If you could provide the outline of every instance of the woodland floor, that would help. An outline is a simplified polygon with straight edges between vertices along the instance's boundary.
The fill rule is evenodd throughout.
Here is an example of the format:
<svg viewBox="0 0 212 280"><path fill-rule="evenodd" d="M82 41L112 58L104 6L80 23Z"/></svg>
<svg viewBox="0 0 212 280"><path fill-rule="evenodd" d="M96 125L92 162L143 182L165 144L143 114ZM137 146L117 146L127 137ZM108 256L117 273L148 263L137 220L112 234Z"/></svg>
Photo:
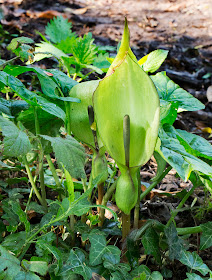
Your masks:
<svg viewBox="0 0 212 280"><path fill-rule="evenodd" d="M73 30L80 34L92 31L96 44L116 46L122 35L125 15L128 18L131 35L131 47L138 58L158 48L170 50L168 57L161 69L167 71L168 76L206 105L205 110L191 113L182 112L175 123L175 127L199 134L211 142L210 136L212 124L212 103L209 102L212 98L212 0L206 0L126 0L59 0L0 0L3 16L1 22L4 28L11 33L21 34L32 38L36 41L40 40L35 30L43 31L48 21L55 16L62 15L68 18L73 23ZM190 187L190 182L186 183L174 176L175 173L173 169L157 188L153 191L142 206L141 211L144 219L149 217L165 222L170 218L170 211L176 204L176 199L172 196L164 196L164 192L173 194ZM176 220L179 227L191 226L200 223L194 212L189 209L177 215ZM143 181L149 181L154 175L156 171L156 163L152 160L142 169ZM198 189L185 205L190 205L196 196L197 205L202 205L204 211L205 195L203 189ZM212 250L206 250L201 256L206 264L212 269ZM212 208L207 213L203 211L204 215L199 215L201 222L210 221L212 217ZM1 58L8 59L10 55L3 46L0 50ZM196 235L195 244L199 242ZM179 274L176 279L181 279Z"/></svg>

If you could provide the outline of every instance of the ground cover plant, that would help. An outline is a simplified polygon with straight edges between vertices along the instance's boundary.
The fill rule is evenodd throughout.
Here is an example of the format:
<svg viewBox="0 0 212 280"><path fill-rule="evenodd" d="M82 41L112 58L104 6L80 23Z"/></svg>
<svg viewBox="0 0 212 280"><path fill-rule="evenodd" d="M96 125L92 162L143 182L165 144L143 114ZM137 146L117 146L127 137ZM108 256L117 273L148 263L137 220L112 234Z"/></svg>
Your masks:
<svg viewBox="0 0 212 280"><path fill-rule="evenodd" d="M100 48L96 46L90 33L81 38L71 31L71 24L60 16L51 21L46 28L46 36L41 34L43 41L35 46L32 39L24 37L14 38L7 48L16 55L12 61L1 61L0 84L2 95L0 102L0 126L2 135L0 164L5 180L1 182L0 259L0 279L92 279L171 279L175 277L173 268L175 263L180 263L185 270L185 279L212 279L212 270L203 261L198 252L212 247L212 222L205 222L192 227L181 228L176 226L175 218L197 187L204 187L207 198L212 192L212 149L210 144L200 136L178 129L173 126L179 112L204 109L203 104L176 84L163 72L156 72L167 57L168 52L164 50L156 50L137 60L130 47L129 29L126 21L121 43L115 58L111 58L106 51L111 47ZM173 167L184 181L190 180L193 184L190 189L179 194L180 202L176 209L172 209L169 221L165 224L149 218L140 226L140 203L162 180ZM157 173L146 190L141 192L140 168L149 160L153 153L157 164ZM43 69L33 64L44 58L53 58L59 68ZM200 242L196 249L190 245L190 238L196 233L200 233ZM120 210L116 213L107 206L109 201L116 203ZM23 75L33 73L27 86L22 80ZM105 219L105 210L110 211L114 217L109 220ZM19 59L27 63L22 65L12 64ZM146 263L142 262L142 256L148 256Z"/></svg>

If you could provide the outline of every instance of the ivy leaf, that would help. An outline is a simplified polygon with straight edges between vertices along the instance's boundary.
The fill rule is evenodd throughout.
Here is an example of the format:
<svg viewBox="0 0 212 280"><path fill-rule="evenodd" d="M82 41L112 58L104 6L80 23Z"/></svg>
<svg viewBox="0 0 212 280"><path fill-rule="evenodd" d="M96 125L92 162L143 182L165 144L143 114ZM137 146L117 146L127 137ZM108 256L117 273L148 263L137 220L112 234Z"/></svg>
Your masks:
<svg viewBox="0 0 212 280"><path fill-rule="evenodd" d="M125 263L120 263L115 265L110 262L111 261L105 260L103 264L105 268L107 268L108 269L116 272L116 271L120 273L121 274L123 279L126 280L130 280L132 279L129 273L127 273L131 270L131 266L130 268L129 264Z"/></svg>
<svg viewBox="0 0 212 280"><path fill-rule="evenodd" d="M178 236L176 228L174 224L175 223L171 223L167 229L166 227L164 232L166 237L166 242L168 243L169 249L169 257L172 262L174 259L178 259L180 258L183 247L183 246L182 242Z"/></svg>
<svg viewBox="0 0 212 280"><path fill-rule="evenodd" d="M22 259L22 265L28 272L28 270L32 272L35 272L43 276L47 273L48 267L48 266L47 262L43 261L29 261L24 259L23 261Z"/></svg>
<svg viewBox="0 0 212 280"><path fill-rule="evenodd" d="M72 23L67 20L69 19L65 19L65 18L61 16L59 17L54 17L47 25L45 29L46 36L47 34L53 43L58 43L64 40L68 37L76 36L75 35L75 33L72 33L71 29L72 27Z"/></svg>
<svg viewBox="0 0 212 280"><path fill-rule="evenodd" d="M85 162L85 151L83 146L76 140L72 137L68 135L64 138L58 137L52 137L44 135L41 135L43 138L51 142L52 147L55 153L55 155L59 164L64 166L66 170L70 173L73 178L85 178L84 164Z"/></svg>
<svg viewBox="0 0 212 280"><path fill-rule="evenodd" d="M191 252L193 253L187 251L183 251L180 259L179 259L181 263L182 263L187 266L193 270L197 270L198 271L203 275L205 276L210 270L207 265L203 263L203 261L199 255L195 252Z"/></svg>
<svg viewBox="0 0 212 280"><path fill-rule="evenodd" d="M204 224L201 224L200 226L202 230L202 234L200 238L200 250L204 250L212 246L212 222L208 222Z"/></svg>
<svg viewBox="0 0 212 280"><path fill-rule="evenodd" d="M11 279L15 279L16 276L19 272L21 268L20 265L20 261L15 257L8 252L4 247L0 245L0 279L10 280ZM3 277L5 278L2 278Z"/></svg>
<svg viewBox="0 0 212 280"><path fill-rule="evenodd" d="M3 141L4 145L4 154L9 157L14 157L23 156L27 154L31 149L31 145L28 137L26 133L22 131L12 122L0 116L0 126L2 130L3 135L5 136Z"/></svg>
<svg viewBox="0 0 212 280"><path fill-rule="evenodd" d="M159 246L159 239L158 235L154 229L150 227L151 228L148 228L142 238L142 243L145 249L146 254L150 254L154 256L155 260L159 263L161 263L161 256Z"/></svg>
<svg viewBox="0 0 212 280"><path fill-rule="evenodd" d="M155 75L152 75L151 78L153 81L157 89L160 99L167 101L173 102L177 102L179 106L179 110L182 111L194 111L204 109L205 107L199 100L195 98L190 94L172 81L172 80L167 77L165 72L160 72Z"/></svg>
<svg viewBox="0 0 212 280"><path fill-rule="evenodd" d="M114 265L119 263L120 262L120 258L121 252L119 248L115 246L109 245L107 247L106 245L104 252L102 256L102 259L107 260L114 264Z"/></svg>
<svg viewBox="0 0 212 280"><path fill-rule="evenodd" d="M84 252L82 250L78 249L74 250L72 249L70 252L69 257L67 261L63 267L60 274L61 276L71 270L72 271L76 274L82 275L84 280L90 280L92 276L92 272L91 268L86 265L86 261Z"/></svg>
<svg viewBox="0 0 212 280"><path fill-rule="evenodd" d="M152 73L156 71L162 64L166 58L168 54L168 51L166 50L165 50L160 49L153 51L148 54L147 55L143 57L138 61L139 65L141 65L144 71L148 73L148 72Z"/></svg>
<svg viewBox="0 0 212 280"><path fill-rule="evenodd" d="M91 245L89 257L89 263L91 266L95 266L101 264L102 262L102 257L105 251L106 243L106 239L104 233L98 230L93 231L89 234L89 238Z"/></svg>

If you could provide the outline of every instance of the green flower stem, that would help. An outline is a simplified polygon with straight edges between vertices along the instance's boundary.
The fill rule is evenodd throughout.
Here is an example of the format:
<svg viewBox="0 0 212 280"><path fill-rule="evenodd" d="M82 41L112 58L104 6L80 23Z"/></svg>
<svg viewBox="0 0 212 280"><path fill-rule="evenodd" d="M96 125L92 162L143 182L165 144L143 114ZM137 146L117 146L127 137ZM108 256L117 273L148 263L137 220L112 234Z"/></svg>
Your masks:
<svg viewBox="0 0 212 280"><path fill-rule="evenodd" d="M44 176L43 161L43 151L42 146L41 144L39 148L40 148L39 162L40 160L39 167L39 173L40 185L42 198L45 203L47 209L46 194L46 192L44 180Z"/></svg>
<svg viewBox="0 0 212 280"><path fill-rule="evenodd" d="M39 135L40 133L40 128L38 116L38 107L34 106L36 107L33 107L34 111L35 123L35 127L36 135Z"/></svg>
<svg viewBox="0 0 212 280"><path fill-rule="evenodd" d="M130 218L130 214L128 215L123 212L122 213L122 240L123 242L128 235L129 235L130 231L131 223Z"/></svg>
<svg viewBox="0 0 212 280"><path fill-rule="evenodd" d="M137 229L138 228L139 218L140 202L141 188L139 183L138 190L138 198L137 202L135 206L134 213L134 229ZM140 172L140 169L139 170Z"/></svg>
<svg viewBox="0 0 212 280"><path fill-rule="evenodd" d="M36 136L38 136L38 140L39 142L38 146L39 150L39 174L40 184L42 199L45 206L45 209L47 209L46 194L44 179L43 159L44 155L42 145L40 141L39 135L40 133L40 128L38 116L38 107L36 106L35 105L34 110L35 124Z"/></svg>
<svg viewBox="0 0 212 280"><path fill-rule="evenodd" d="M115 190L117 182L117 180L116 180L107 191L104 196L103 196L101 205L106 206L107 204L107 203L111 197ZM100 220L99 226L102 226L104 221L105 208L104 210L104 208L100 208L99 218Z"/></svg>
<svg viewBox="0 0 212 280"><path fill-rule="evenodd" d="M23 212L27 213L29 205L31 201L33 193L33 188L31 188L28 200L26 206L25 211Z"/></svg>
<svg viewBox="0 0 212 280"><path fill-rule="evenodd" d="M20 58L20 56L18 56L13 58L9 60L8 60L0 65L0 70L3 70L4 67L9 64L15 61L15 60Z"/></svg>
<svg viewBox="0 0 212 280"><path fill-rule="evenodd" d="M104 183L99 184L97 185L98 191L98 199L97 203L101 205L102 203L103 198L104 194ZM97 210L99 214L100 212L100 208L98 206Z"/></svg>
<svg viewBox="0 0 212 280"><path fill-rule="evenodd" d="M197 186L195 184L187 193L177 207L172 213L170 218L168 222L167 223L166 227L168 227L173 221L174 223L174 218L175 218L179 211L183 206L186 201L194 191Z"/></svg>
<svg viewBox="0 0 212 280"><path fill-rule="evenodd" d="M178 235L183 235L192 234L201 233L202 231L202 230L201 226L195 226L195 227L179 228L177 228L177 231Z"/></svg>
<svg viewBox="0 0 212 280"><path fill-rule="evenodd" d="M37 188L33 179L33 177L29 167L29 165L25 156L24 155L23 159L26 170L30 181L32 187L37 197L41 204L45 209L46 211L47 209L46 201L44 201L39 192Z"/></svg>
<svg viewBox="0 0 212 280"><path fill-rule="evenodd" d="M46 159L48 163L50 169L54 178L56 184L58 188L61 188L61 184L58 176L56 172L56 170L53 163L52 162L51 158L49 154L47 154L46 157Z"/></svg>
<svg viewBox="0 0 212 280"><path fill-rule="evenodd" d="M148 195L157 184L161 182L161 181L169 172L172 168L170 165L166 170L164 170L160 177L159 176L158 180L154 181L145 191L141 193L140 198L140 200L144 199L146 195Z"/></svg>

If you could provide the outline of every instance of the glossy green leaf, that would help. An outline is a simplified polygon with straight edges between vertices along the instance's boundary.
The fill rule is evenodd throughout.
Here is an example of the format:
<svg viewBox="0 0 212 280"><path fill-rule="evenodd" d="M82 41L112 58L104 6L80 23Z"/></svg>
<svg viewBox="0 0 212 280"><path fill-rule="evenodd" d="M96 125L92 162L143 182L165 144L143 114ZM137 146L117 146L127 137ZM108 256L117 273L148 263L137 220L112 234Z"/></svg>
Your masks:
<svg viewBox="0 0 212 280"><path fill-rule="evenodd" d="M9 280L10 280L14 279L19 272L21 268L20 265L20 261L6 250L3 246L0 245L0 279Z"/></svg>
<svg viewBox="0 0 212 280"><path fill-rule="evenodd" d="M53 246L42 240L38 240L40 241L37 241L38 246L49 251L54 257L57 261L57 266L55 271L57 275L57 273L58 273L62 266L62 255L61 251L57 248Z"/></svg>
<svg viewBox="0 0 212 280"><path fill-rule="evenodd" d="M43 110L41 109L43 108L38 107L37 109L37 113L40 129L40 133L43 134L51 136L59 136L59 131L60 127L64 124L63 120ZM28 130L35 134L35 120L34 109L32 105L28 110L22 112L18 115L17 120L21 122Z"/></svg>
<svg viewBox="0 0 212 280"><path fill-rule="evenodd" d="M207 158L211 160L212 160L212 145L205 139L204 138L194 134L188 132L184 130L177 129L176 131L177 133L177 137L180 142L185 148L189 153L191 153L196 156Z"/></svg>
<svg viewBox="0 0 212 280"><path fill-rule="evenodd" d="M63 274L68 272L69 271L73 271L75 274L82 275L84 280L90 280L92 276L92 271L90 267L86 265L86 261L84 252L82 250L78 249L73 250L73 248L70 252L69 257L62 270L61 271L60 275L64 275Z"/></svg>
<svg viewBox="0 0 212 280"><path fill-rule="evenodd" d="M92 231L89 236L89 240L91 244L91 246L89 256L89 264L93 266L97 265L102 263L102 257L105 252L106 242L105 234L100 231L96 230L97 231Z"/></svg>
<svg viewBox="0 0 212 280"><path fill-rule="evenodd" d="M129 114L130 122L130 161L129 166L132 167L142 165L146 163L152 155L155 145L158 133L159 115L159 99L155 88L151 80L145 72L141 68L138 63L129 46L129 31L126 24L122 41L122 43L117 56L110 67L106 76L99 84L94 94L94 108L98 130L105 147L111 156L121 165L125 165L125 155L123 135L123 121L125 116Z"/></svg>
<svg viewBox="0 0 212 280"><path fill-rule="evenodd" d="M139 65L141 65L144 71L148 73L148 72L152 73L156 71L159 68L166 58L168 54L168 51L166 50L165 50L160 49L153 51L148 54L147 55L143 57L138 61Z"/></svg>
<svg viewBox="0 0 212 280"><path fill-rule="evenodd" d="M166 72L160 72L155 75L152 75L151 78L153 81L157 89L160 99L167 101L173 102L177 102L179 106L179 110L182 111L194 111L204 109L205 107L199 100L193 97L193 96L176 84L170 79L166 76Z"/></svg>
<svg viewBox="0 0 212 280"><path fill-rule="evenodd" d="M186 275L188 278L184 280L205 280L203 278L198 275L194 273L186 273Z"/></svg>
<svg viewBox="0 0 212 280"><path fill-rule="evenodd" d="M65 214L65 218L69 215L73 215L80 216L88 212L91 206L87 198L81 199L77 202L75 202L72 204L69 199L70 198L64 198L61 204L56 217L59 217ZM75 194L76 196L76 193ZM77 201L77 198L76 199Z"/></svg>
<svg viewBox="0 0 212 280"><path fill-rule="evenodd" d="M48 266L47 262L43 261L29 261L24 259L23 261L22 259L22 266L27 270L33 272L35 272L43 276L47 273L48 267Z"/></svg>
<svg viewBox="0 0 212 280"><path fill-rule="evenodd" d="M155 271L151 273L150 269L146 266L145 265L141 265L135 269L131 272L131 276L136 277L136 276L140 276L142 278L136 278L134 279L151 280L162 280L164 279L160 272L156 271ZM145 274L145 278L144 276Z"/></svg>
<svg viewBox="0 0 212 280"><path fill-rule="evenodd" d="M4 153L6 156L13 157L23 156L27 154L31 149L31 145L28 137L26 133L22 131L12 122L0 116L0 127L5 137L3 142L4 144Z"/></svg>
<svg viewBox="0 0 212 280"><path fill-rule="evenodd" d="M2 246L11 252L12 252L16 255L17 255L25 243L26 239L26 232L22 231L19 232L10 234L11 235L6 236L1 244Z"/></svg>
<svg viewBox="0 0 212 280"><path fill-rule="evenodd" d="M70 112L71 110L70 117L70 125L73 133L76 138L93 147L95 147L94 137L89 123L88 110L88 106L92 106L92 98L93 94L97 87L100 81L96 80L92 81L80 83L78 85L74 86L70 92L70 96L77 98L81 100L81 103L71 103L70 106Z"/></svg>
<svg viewBox="0 0 212 280"><path fill-rule="evenodd" d="M183 249L183 245L182 241L178 236L176 228L174 224L175 223L171 223L168 228L167 226L164 231L166 238L166 242L168 243L169 251L169 257L172 262L175 259L179 259L181 255L181 253Z"/></svg>
<svg viewBox="0 0 212 280"><path fill-rule="evenodd" d="M189 144L184 142L176 130L169 124L165 124L159 131L159 135L161 142L161 147L160 147L162 154L161 154L172 167L176 169L176 170L183 180L187 180L193 170L198 171L210 176L212 175L212 170L211 166L196 156L197 152L190 148L188 149ZM204 149L199 148L202 150Z"/></svg>
<svg viewBox="0 0 212 280"><path fill-rule="evenodd" d="M120 261L121 250L117 247L115 246L109 245L105 247L104 254L102 255L102 259L107 260L114 264L114 265L119 263Z"/></svg>
<svg viewBox="0 0 212 280"><path fill-rule="evenodd" d="M37 275L31 272L20 271L15 277L16 280L41 280L41 278Z"/></svg>
<svg viewBox="0 0 212 280"><path fill-rule="evenodd" d="M161 99L160 102L160 123L163 124L167 123L172 124L173 124L177 117L178 104L176 102L172 102L166 101Z"/></svg>
<svg viewBox="0 0 212 280"><path fill-rule="evenodd" d="M11 204L13 212L18 215L20 222L24 224L26 233L29 233L31 228L30 223L27 218L27 216L26 212L23 211L21 207L19 202L15 201L14 200Z"/></svg>
<svg viewBox="0 0 212 280"><path fill-rule="evenodd" d="M75 197L74 192L74 184L71 176L69 172L64 168L66 180L66 184L69 200L70 203L73 202Z"/></svg>
<svg viewBox="0 0 212 280"><path fill-rule="evenodd" d="M161 263L161 256L159 246L159 238L157 232L152 228L148 228L142 238L142 243L145 249L145 253L153 255L155 259L158 263Z"/></svg>
<svg viewBox="0 0 212 280"><path fill-rule="evenodd" d="M63 93L65 97L69 96L70 91L73 87L74 86L78 84L78 82L69 77L64 73L60 71L57 69L48 69L47 72L51 72L49 73L53 74L52 79L59 85L62 90ZM71 95L70 95L71 98L73 96Z"/></svg>
<svg viewBox="0 0 212 280"><path fill-rule="evenodd" d="M202 230L202 234L200 238L200 250L204 250L212 246L212 222L208 222L204 224L201 224L200 226Z"/></svg>
<svg viewBox="0 0 212 280"><path fill-rule="evenodd" d="M49 97L53 99L57 99L65 101L74 102L80 102L80 100L76 98L70 97L61 97L59 94L58 86L63 85L64 89L66 89L66 94L68 88L68 92L77 82L76 82L72 79L60 71L58 70L53 70L50 72L44 70L38 67L20 66L7 66L3 71L7 73L14 76L17 76L23 73L31 71L36 73L38 78L40 82L41 88L44 94ZM49 77L49 73L53 75Z"/></svg>
<svg viewBox="0 0 212 280"><path fill-rule="evenodd" d="M0 71L0 82L1 82L5 85L10 87L14 92L29 104L35 106L39 106L45 111L64 120L65 120L65 115L64 111L53 103L50 102L46 99L40 96L35 93L28 90L20 80L2 71Z"/></svg>
<svg viewBox="0 0 212 280"><path fill-rule="evenodd" d="M56 58L60 60L63 57L69 57L64 52L55 46L50 43L45 42L41 42L41 43L36 44L34 56L33 61L33 63L37 61L39 61L45 58L55 57ZM30 62L29 64L31 64Z"/></svg>
<svg viewBox="0 0 212 280"><path fill-rule="evenodd" d="M191 252L193 253L187 251L183 251L180 259L179 259L181 263L182 263L189 267L190 269L198 271L204 276L210 271L207 265L203 263L203 261L199 255L195 252Z"/></svg>
<svg viewBox="0 0 212 280"><path fill-rule="evenodd" d="M51 142L52 147L55 153L56 158L58 163L65 167L66 170L70 173L73 178L85 178L84 163L85 165L85 151L83 146L71 136L67 135L66 138L56 137L52 137L44 135L42 135L43 138Z"/></svg>

